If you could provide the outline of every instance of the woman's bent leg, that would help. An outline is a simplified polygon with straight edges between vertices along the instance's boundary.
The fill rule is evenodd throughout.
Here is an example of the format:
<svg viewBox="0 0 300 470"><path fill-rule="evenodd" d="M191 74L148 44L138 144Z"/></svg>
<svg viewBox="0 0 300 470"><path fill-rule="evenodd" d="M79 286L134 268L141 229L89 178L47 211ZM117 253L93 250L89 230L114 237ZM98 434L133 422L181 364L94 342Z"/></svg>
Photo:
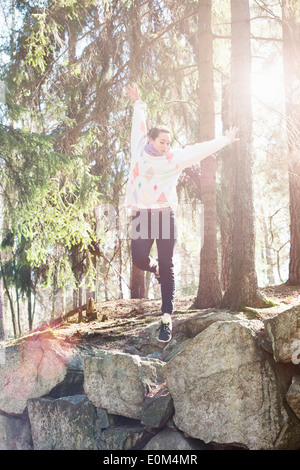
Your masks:
<svg viewBox="0 0 300 470"><path fill-rule="evenodd" d="M140 269L144 271L149 271L155 273L157 268L157 264L155 260L150 257L150 251L154 240L148 239L143 239L139 238L135 240L131 240L131 249L132 261L135 266Z"/></svg>
<svg viewBox="0 0 300 470"><path fill-rule="evenodd" d="M156 272L157 267L157 263L154 259L150 257L150 251L154 241L150 234L151 214L147 211L135 211L132 218L131 252L132 260L133 264L138 268L144 271Z"/></svg>

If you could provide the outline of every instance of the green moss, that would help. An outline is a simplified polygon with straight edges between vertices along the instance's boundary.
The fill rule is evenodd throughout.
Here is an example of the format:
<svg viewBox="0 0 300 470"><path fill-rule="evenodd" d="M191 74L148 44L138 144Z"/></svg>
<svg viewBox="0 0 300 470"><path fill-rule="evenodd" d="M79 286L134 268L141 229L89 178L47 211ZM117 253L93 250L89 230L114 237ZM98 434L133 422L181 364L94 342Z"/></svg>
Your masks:
<svg viewBox="0 0 300 470"><path fill-rule="evenodd" d="M267 298L263 298L262 301L263 306L259 307L262 308L271 308L277 306L278 306L278 304L272 300ZM247 311L248 312L252 310L253 312L257 310L256 309L252 307L244 305L245 304L240 304L239 308L238 309L243 312Z"/></svg>
<svg viewBox="0 0 300 470"><path fill-rule="evenodd" d="M270 299L266 298L265 299L264 297L263 302L266 308L270 308L272 307L279 306L277 305L279 304L274 301Z"/></svg>

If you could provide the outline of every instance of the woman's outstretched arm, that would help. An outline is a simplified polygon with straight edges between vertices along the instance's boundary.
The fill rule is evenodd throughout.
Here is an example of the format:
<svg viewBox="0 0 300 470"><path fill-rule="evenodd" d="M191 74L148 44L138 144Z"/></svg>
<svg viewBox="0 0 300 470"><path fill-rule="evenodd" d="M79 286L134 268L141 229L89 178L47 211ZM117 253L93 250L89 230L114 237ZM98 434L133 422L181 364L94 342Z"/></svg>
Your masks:
<svg viewBox="0 0 300 470"><path fill-rule="evenodd" d="M131 137L131 147L132 159L136 159L138 151L141 146L146 143L147 135L146 117L145 113L147 106L140 98L139 93L137 86L133 83L126 86L125 89L128 94L134 103L134 109L132 122Z"/></svg>
<svg viewBox="0 0 300 470"><path fill-rule="evenodd" d="M240 140L236 136L238 130L236 127L232 127L226 131L225 136L221 136L215 139L205 142L203 142L189 146L174 152L174 162L178 165L181 170L197 163L209 156L212 155L220 150L224 147Z"/></svg>

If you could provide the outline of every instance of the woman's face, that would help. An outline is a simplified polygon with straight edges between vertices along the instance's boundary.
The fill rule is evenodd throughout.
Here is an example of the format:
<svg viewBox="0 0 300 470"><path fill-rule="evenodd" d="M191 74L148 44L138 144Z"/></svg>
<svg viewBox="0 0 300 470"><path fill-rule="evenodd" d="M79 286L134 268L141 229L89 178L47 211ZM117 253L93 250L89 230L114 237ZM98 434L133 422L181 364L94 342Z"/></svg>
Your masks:
<svg viewBox="0 0 300 470"><path fill-rule="evenodd" d="M170 137L169 133L167 133L161 132L156 139L154 139L150 138L150 142L156 150L160 153L165 153L169 150L170 146Z"/></svg>

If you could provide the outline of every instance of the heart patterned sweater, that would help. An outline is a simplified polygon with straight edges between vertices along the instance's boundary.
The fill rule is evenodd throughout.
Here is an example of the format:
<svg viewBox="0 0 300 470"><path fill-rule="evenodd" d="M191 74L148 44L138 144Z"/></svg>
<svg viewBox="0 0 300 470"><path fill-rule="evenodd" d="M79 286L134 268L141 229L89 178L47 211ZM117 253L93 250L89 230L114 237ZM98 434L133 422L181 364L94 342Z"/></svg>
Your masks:
<svg viewBox="0 0 300 470"><path fill-rule="evenodd" d="M169 207L176 209L177 203L177 198L176 187L178 178L182 170L195 164L212 154L218 151L230 143L229 137L222 136L210 141L188 146L182 149L170 150L164 155L160 156L152 156L145 151L145 147L147 143L146 110L147 106L142 100L137 100L134 104L134 108L131 135L131 159L127 189L127 207L133 209L158 209Z"/></svg>

